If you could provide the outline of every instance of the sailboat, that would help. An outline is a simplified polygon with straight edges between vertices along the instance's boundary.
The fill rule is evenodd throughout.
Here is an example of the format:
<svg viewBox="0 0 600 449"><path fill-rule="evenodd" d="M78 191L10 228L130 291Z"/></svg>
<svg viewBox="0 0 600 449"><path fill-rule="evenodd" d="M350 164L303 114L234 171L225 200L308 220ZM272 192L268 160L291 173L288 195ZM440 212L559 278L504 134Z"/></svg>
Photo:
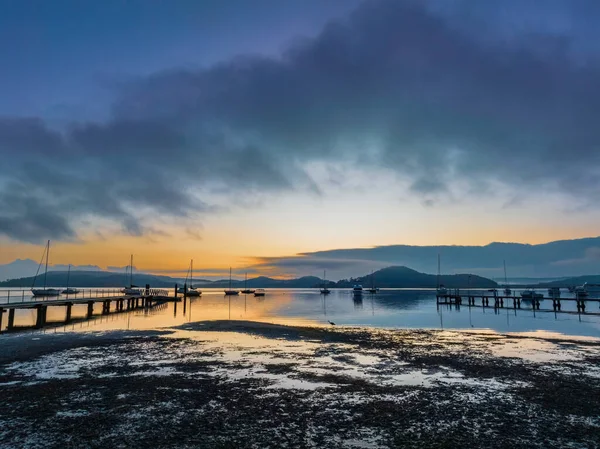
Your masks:
<svg viewBox="0 0 600 449"><path fill-rule="evenodd" d="M201 291L196 289L193 285L193 259L191 259L190 264L190 286L188 290L187 291L187 296L190 297L197 297L201 295L202 293Z"/></svg>
<svg viewBox="0 0 600 449"><path fill-rule="evenodd" d="M130 258L129 273L129 287L126 287L121 290L122 293L129 296L141 296L142 292L141 290L134 285L133 285L132 281L133 259L133 253Z"/></svg>
<svg viewBox="0 0 600 449"><path fill-rule="evenodd" d="M71 269L71 264L69 264L68 268L68 272L66 288L60 293L67 295L78 294L79 292L79 290L75 288L69 288L70 273Z"/></svg>
<svg viewBox="0 0 600 449"><path fill-rule="evenodd" d="M320 293L325 295L330 294L330 290L327 287L326 274L326 270L324 270L323 285L324 286L320 289Z"/></svg>
<svg viewBox="0 0 600 449"><path fill-rule="evenodd" d="M50 240L48 240L45 250L39 265L35 276L33 282L31 289L33 296L44 296L46 297L51 296L60 296L60 290L52 288L46 288L47 273L48 267L49 250L50 246ZM35 284L42 262L44 258L45 253L45 265L44 280L44 284L42 289L34 289Z"/></svg>
<svg viewBox="0 0 600 449"><path fill-rule="evenodd" d="M225 295L228 296L239 295L239 291L231 289L231 268L230 266L230 271L229 288L226 290L224 290Z"/></svg>
<svg viewBox="0 0 600 449"><path fill-rule="evenodd" d="M244 290L241 291L241 293L246 294L250 294L255 293L255 291L247 288L247 273L246 271L245 276Z"/></svg>
<svg viewBox="0 0 600 449"><path fill-rule="evenodd" d="M182 287L178 287L177 292L177 293L184 294L186 289L185 286L180 286ZM188 269L186 273L186 276L184 281L184 285L188 285L187 284L189 277L190 270L188 266Z"/></svg>
<svg viewBox="0 0 600 449"><path fill-rule="evenodd" d="M504 268L505 286L504 290L503 290L505 295L509 296L512 294L512 290L508 287L507 277L506 270L506 264L504 259L503 264Z"/></svg>
<svg viewBox="0 0 600 449"><path fill-rule="evenodd" d="M436 291L437 295L446 295L447 293L447 288L443 286L445 285L440 284L441 274L441 266L440 255L438 252L438 266L437 283L437 287Z"/></svg>
<svg viewBox="0 0 600 449"><path fill-rule="evenodd" d="M374 274L372 270L371 279L371 287L368 289L369 293L377 293L379 290L379 288L375 287L374 278Z"/></svg>

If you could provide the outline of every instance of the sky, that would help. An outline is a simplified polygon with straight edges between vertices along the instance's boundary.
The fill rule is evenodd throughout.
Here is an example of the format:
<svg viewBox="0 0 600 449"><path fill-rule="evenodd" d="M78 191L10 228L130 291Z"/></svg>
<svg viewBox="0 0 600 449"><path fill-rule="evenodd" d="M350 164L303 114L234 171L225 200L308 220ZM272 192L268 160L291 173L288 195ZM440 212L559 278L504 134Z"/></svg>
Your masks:
<svg viewBox="0 0 600 449"><path fill-rule="evenodd" d="M599 4L593 0L507 0L499 3L470 0L337 0L115 1L0 1L0 264L20 258L40 259L46 239L52 240L52 263L123 267L133 252L138 269L157 272L185 271L192 257L199 273L248 268L273 275L290 276L289 266L271 261L309 252L394 245L483 245L493 242L539 243L598 235L600 180L600 117Z"/></svg>

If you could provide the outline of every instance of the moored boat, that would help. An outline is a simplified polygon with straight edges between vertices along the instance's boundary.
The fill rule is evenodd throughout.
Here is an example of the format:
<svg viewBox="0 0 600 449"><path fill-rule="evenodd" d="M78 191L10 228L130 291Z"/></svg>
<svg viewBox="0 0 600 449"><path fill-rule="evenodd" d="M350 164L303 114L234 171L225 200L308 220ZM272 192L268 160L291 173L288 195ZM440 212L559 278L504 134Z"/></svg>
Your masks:
<svg viewBox="0 0 600 449"><path fill-rule="evenodd" d="M53 288L47 288L46 285L47 278L48 264L50 244L50 240L48 240L45 250L39 265L35 276L32 284L31 291L33 296L42 297L51 297L60 295L60 290ZM45 254L45 262L44 283L43 288L34 288L36 280L40 270L43 259Z"/></svg>
<svg viewBox="0 0 600 449"><path fill-rule="evenodd" d="M232 290L231 285L232 280L231 279L231 266L230 269L230 273L229 284L229 288L223 291L226 296L232 296L239 295L239 291L237 290Z"/></svg>
<svg viewBox="0 0 600 449"><path fill-rule="evenodd" d="M129 286L122 289L121 288L121 293L122 293L127 296L141 296L142 294L142 290L138 287L136 286L132 283L133 279L132 273L133 267L133 253L130 257L130 264L128 268L129 278Z"/></svg>
<svg viewBox="0 0 600 449"><path fill-rule="evenodd" d="M538 300L543 299L543 294L537 292L533 289L528 289L521 292L521 299L525 301L536 300Z"/></svg>
<svg viewBox="0 0 600 449"><path fill-rule="evenodd" d="M440 254L438 254L438 269L437 280L436 295L441 296L446 295L448 292L447 288L442 284L440 283L441 279L441 263Z"/></svg>
<svg viewBox="0 0 600 449"><path fill-rule="evenodd" d="M190 264L190 287L187 289L186 296L191 297L197 297L201 296L202 292L195 287L193 285L193 259L191 259Z"/></svg>
<svg viewBox="0 0 600 449"><path fill-rule="evenodd" d="M504 291L503 289L504 295L508 296L512 295L512 291L508 286L506 270L506 264L504 259L503 264L504 268L505 286Z"/></svg>
<svg viewBox="0 0 600 449"><path fill-rule="evenodd" d="M560 288L558 287L552 287L548 288L548 294L550 298L560 298L561 296Z"/></svg>
<svg viewBox="0 0 600 449"><path fill-rule="evenodd" d="M323 285L321 289L320 288L320 293L325 295L330 294L330 290L327 287L326 274L326 270L324 270Z"/></svg>
<svg viewBox="0 0 600 449"><path fill-rule="evenodd" d="M251 294L255 292L255 290L249 289L247 287L247 271L245 274L245 278L244 289L242 290L241 291L242 294Z"/></svg>
<svg viewBox="0 0 600 449"><path fill-rule="evenodd" d="M68 269L67 284L66 288L60 293L67 295L75 295L79 293L79 290L75 288L71 288L69 287L70 275L71 264L69 264Z"/></svg>
<svg viewBox="0 0 600 449"><path fill-rule="evenodd" d="M254 296L256 297L265 296L266 293L264 289L256 289L254 292Z"/></svg>
<svg viewBox="0 0 600 449"><path fill-rule="evenodd" d="M372 270L371 279L371 286L368 290L369 293L377 293L379 290L379 288L375 287L374 279L374 275Z"/></svg>

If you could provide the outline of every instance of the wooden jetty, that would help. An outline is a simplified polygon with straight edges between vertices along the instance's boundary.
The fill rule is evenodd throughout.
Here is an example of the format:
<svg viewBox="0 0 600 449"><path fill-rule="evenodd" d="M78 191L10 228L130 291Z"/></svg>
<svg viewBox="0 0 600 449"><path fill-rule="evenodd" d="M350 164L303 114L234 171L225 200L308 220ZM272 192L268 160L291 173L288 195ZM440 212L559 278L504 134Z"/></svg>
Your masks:
<svg viewBox="0 0 600 449"><path fill-rule="evenodd" d="M442 294L436 294L436 301L437 305L450 305L459 306L464 305L465 301L468 307L498 308L511 308L517 310L522 308L522 303L530 304L533 311L562 313L594 315L600 315L600 312L590 311L588 305L595 303L600 305L600 298L578 297L569 298L559 297L545 297L545 296L529 299L524 299L518 295L502 295L497 292L486 292L467 290L454 289ZM563 310L563 303L574 303L576 310ZM541 308L542 304L551 304L553 308L545 307Z"/></svg>
<svg viewBox="0 0 600 449"><path fill-rule="evenodd" d="M0 303L0 333L2 328L4 314L8 313L8 319L6 331L11 331L15 329L15 311L19 309L36 309L36 319L33 328L39 329L48 324L67 324L71 321L72 307L76 305L87 304L87 312L85 318L90 320L94 313L94 308L97 304L101 305L102 315L130 311L138 309L147 309L169 301L180 301L177 292L177 285L175 285L174 295L169 297L169 291L165 289L152 289L147 285L145 289L141 289L141 295L126 295L117 290L104 290L98 289L94 295L94 290L84 290L75 295L66 295L62 298L35 298L31 300L25 300L24 292L21 296L22 301L11 300L9 295L7 302ZM48 307L65 307L65 319L61 322L47 322L46 318Z"/></svg>

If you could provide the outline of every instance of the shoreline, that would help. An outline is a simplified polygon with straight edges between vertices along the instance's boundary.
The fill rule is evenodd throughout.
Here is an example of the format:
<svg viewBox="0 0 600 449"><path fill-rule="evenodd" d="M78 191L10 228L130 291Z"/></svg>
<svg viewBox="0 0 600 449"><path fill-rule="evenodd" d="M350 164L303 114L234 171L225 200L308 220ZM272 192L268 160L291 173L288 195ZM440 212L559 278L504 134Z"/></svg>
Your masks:
<svg viewBox="0 0 600 449"><path fill-rule="evenodd" d="M291 326L261 322L220 320L195 322L169 328L141 331L76 332L13 335L0 348L0 391L9 405L0 409L0 444L3 448L38 447L44 448L75 447L401 447L563 447L569 444L595 448L600 434L600 342L458 331L405 329L392 331L380 328ZM511 420L497 420L498 416L512 416Z"/></svg>

